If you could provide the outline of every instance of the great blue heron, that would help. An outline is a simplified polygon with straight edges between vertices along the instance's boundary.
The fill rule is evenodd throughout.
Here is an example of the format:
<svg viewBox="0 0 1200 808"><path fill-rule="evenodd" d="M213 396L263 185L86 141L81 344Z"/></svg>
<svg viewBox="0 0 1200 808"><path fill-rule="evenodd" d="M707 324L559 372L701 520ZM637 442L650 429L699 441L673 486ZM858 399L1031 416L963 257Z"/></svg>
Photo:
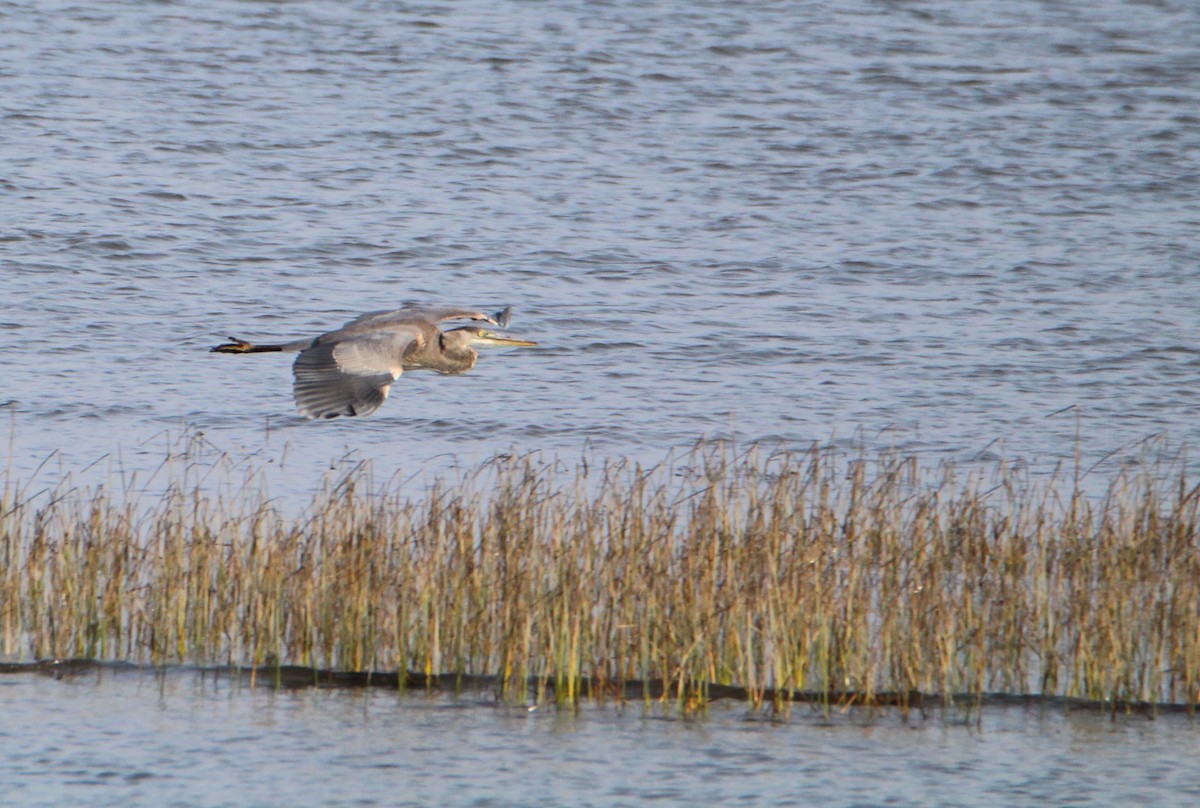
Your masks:
<svg viewBox="0 0 1200 808"><path fill-rule="evenodd" d="M346 323L342 328L311 338L278 344L257 345L231 336L230 342L211 348L211 352L240 354L274 352L300 352L293 366L293 393L299 412L310 419L370 415L382 405L393 384L403 371L430 370L443 374L460 374L473 368L478 356L475 345L533 346L533 341L502 335L480 325L467 325L442 331L438 323L455 320L471 320L506 328L511 317L511 306L491 316L467 309L411 307L368 313Z"/></svg>

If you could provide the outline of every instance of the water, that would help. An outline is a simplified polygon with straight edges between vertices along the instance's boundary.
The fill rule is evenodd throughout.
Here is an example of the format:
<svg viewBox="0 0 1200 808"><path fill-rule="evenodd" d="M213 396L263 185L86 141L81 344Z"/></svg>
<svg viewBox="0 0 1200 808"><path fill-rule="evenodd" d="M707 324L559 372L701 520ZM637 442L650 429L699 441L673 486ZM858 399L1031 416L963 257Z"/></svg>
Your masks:
<svg viewBox="0 0 1200 808"><path fill-rule="evenodd" d="M473 463L510 448L576 456L584 449L652 461L705 435L802 447L832 438L907 449L958 462L1004 455L1045 469L1074 456L1078 429L1091 459L1164 431L1179 443L1195 440L1198 409L1196 328L1200 162L1200 19L1191 4L1111 2L1081 5L986 2L763 4L414 3L9 4L0 6L0 153L4 164L0 367L14 469L22 479L49 456L51 471L154 469L185 430L201 430L213 452L286 465L282 490L302 496L328 466L372 460L381 476ZM311 425L294 416L286 359L208 355L227 334L267 340L320 333L355 315L409 300L517 309L513 331L543 343L539 349L490 352L462 378L411 374L372 420Z"/></svg>
<svg viewBox="0 0 1200 808"><path fill-rule="evenodd" d="M1197 439L1200 179L1200 16L1191 2L899 2L785 3L466 3L0 3L0 412L12 476L41 484L151 474L186 434L202 456L265 468L273 494L302 502L326 474L369 462L378 477L435 475L512 449L572 458L585 451L654 461L704 435L800 448L833 438L966 463L1006 456L1045 471L1077 454L1109 471L1148 437L1166 432L1177 446ZM1190 726L1095 724L1003 713L1005 730L777 727L735 720L677 724L589 713L580 720L327 694L158 697L149 687L114 693L87 684L5 683L6 709L32 710L5 746L38 748L42 722L57 722L57 750L24 760L29 802L50 799L40 767L95 794L169 802L211 768L205 754L280 766L254 790L205 796L209 802L274 803L278 794L341 794L323 766L291 766L301 748L373 789L409 787L433 801L452 762L465 803L491 794L487 771L534 802L590 792L598 804L682 795L767 802L757 776L784 763L839 800L879 803L897 777L911 790L960 784L944 803L1065 801L1078 791L1109 803L1142 793L1109 775L1141 776L1148 761L1195 759ZM285 359L207 354L225 336L293 339L405 301L516 308L513 329L542 347L486 354L470 375L403 377L376 418L312 424L294 416ZM591 786L612 780L614 752L650 782L631 795ZM982 785L963 773L990 764Z"/></svg>
<svg viewBox="0 0 1200 808"><path fill-rule="evenodd" d="M0 784L8 803L26 805L343 805L610 806L650 804L894 806L1194 805L1200 796L1193 765L1200 743L1195 724L1185 716L1112 720L1102 713L1005 707L988 713L982 727L955 714L901 717L825 714L800 707L786 724L755 718L739 705L717 704L703 720L664 720L656 708L586 708L578 712L498 706L484 696L451 698L326 691L275 692L177 674L159 678L143 673L105 674L58 681L30 674L0 679L6 719L0 733Z"/></svg>

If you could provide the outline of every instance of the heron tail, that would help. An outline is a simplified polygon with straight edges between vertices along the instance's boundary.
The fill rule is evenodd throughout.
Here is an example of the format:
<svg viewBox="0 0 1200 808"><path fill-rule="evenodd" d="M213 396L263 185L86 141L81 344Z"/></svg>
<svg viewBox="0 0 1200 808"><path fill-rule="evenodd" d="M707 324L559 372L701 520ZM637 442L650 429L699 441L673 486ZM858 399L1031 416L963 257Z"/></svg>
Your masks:
<svg viewBox="0 0 1200 808"><path fill-rule="evenodd" d="M285 346L281 344L255 345L246 341L233 337L229 337L230 342L219 345L210 349L210 352L238 354L247 353L279 352L283 351Z"/></svg>

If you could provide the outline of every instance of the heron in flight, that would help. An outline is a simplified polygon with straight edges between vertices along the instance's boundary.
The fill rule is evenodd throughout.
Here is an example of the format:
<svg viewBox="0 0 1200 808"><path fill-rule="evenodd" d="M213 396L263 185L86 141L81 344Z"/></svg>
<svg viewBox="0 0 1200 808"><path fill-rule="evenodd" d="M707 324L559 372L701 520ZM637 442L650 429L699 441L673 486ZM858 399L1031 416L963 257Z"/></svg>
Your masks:
<svg viewBox="0 0 1200 808"><path fill-rule="evenodd" d="M392 385L404 371L429 370L449 375L466 372L474 366L479 356L474 346L488 345L533 346L535 342L496 333L485 326L473 324L442 330L438 324L448 321L469 320L505 329L511 317L511 306L491 315L459 308L430 308L409 306L401 309L368 313L346 323L339 329L318 336L279 344L258 345L230 336L230 342L213 347L210 352L238 354L277 352L300 352L293 365L293 393L299 412L310 419L371 415L384 403Z"/></svg>

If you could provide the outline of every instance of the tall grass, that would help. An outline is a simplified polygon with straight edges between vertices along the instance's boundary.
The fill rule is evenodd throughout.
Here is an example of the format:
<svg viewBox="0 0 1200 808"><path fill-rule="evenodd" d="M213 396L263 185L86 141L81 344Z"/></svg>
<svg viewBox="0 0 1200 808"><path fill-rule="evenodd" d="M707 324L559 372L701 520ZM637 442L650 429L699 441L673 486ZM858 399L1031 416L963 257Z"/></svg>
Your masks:
<svg viewBox="0 0 1200 808"><path fill-rule="evenodd" d="M642 683L644 696L697 704L724 686L735 686L753 702L784 706L794 697L873 702L1000 693L1057 696L1097 701L1195 704L1200 695L1200 565L1196 487L1150 463L1112 480L1105 496L1085 497L1074 482L1032 481L1003 468L961 479L947 466L925 472L912 457L849 462L817 449L801 454L732 453L720 446L699 449L683 463L647 469L618 462L569 470L528 457L496 461L466 480L407 496L399 484L375 485L365 471L353 474L317 497L302 516L287 516L266 499L249 494L209 498L195 481L179 481L154 505L96 488L25 502L7 485L0 503L0 639L6 659L72 657L166 663L274 665L496 677L508 699L552 696L563 702L628 695L630 683Z"/></svg>

